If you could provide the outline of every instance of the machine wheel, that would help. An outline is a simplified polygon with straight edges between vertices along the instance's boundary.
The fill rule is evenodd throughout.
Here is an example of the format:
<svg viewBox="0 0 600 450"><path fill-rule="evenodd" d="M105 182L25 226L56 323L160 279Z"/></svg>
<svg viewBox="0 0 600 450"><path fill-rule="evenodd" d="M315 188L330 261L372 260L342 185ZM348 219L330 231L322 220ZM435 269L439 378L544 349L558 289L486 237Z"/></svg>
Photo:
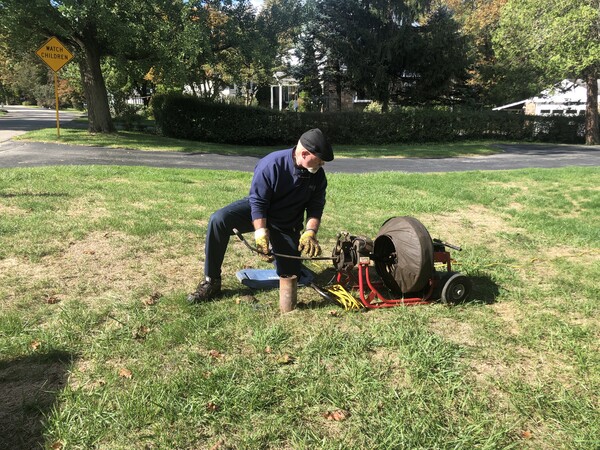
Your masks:
<svg viewBox="0 0 600 450"><path fill-rule="evenodd" d="M463 301L467 298L471 291L472 284L469 278L459 273L456 273L449 278L445 283L441 293L441 301L445 303L458 303Z"/></svg>

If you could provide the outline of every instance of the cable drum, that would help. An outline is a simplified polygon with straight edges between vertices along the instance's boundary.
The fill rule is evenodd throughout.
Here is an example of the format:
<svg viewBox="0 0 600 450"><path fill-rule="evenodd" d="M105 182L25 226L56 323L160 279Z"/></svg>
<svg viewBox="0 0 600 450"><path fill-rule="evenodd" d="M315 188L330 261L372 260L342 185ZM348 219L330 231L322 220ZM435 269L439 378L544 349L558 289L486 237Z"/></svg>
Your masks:
<svg viewBox="0 0 600 450"><path fill-rule="evenodd" d="M433 243L429 233L422 223L413 217L403 216L388 219L381 227L377 236L374 241L374 248L373 253L376 271L388 289L397 294L420 291L426 287L434 272Z"/></svg>

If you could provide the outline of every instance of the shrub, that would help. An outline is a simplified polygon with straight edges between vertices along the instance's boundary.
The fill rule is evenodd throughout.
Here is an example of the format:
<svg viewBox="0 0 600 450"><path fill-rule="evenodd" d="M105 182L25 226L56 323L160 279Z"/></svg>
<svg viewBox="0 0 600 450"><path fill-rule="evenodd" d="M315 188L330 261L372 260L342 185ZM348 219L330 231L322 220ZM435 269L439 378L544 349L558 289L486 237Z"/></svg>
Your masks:
<svg viewBox="0 0 600 450"><path fill-rule="evenodd" d="M144 129L143 125L142 123L144 119L140 112L140 108L133 105L125 104L120 107L121 113L116 119L121 122L124 130L130 131L135 130L140 130Z"/></svg>
<svg viewBox="0 0 600 450"><path fill-rule="evenodd" d="M308 129L318 127L336 144L355 144L372 145L394 143L448 142L452 141L492 139L497 140L531 140L573 143L582 141L581 130L583 118L525 116L506 112L428 108L403 107L384 114L375 114L368 112L311 112L293 113L262 108L210 102L192 96L168 94L154 97L152 104L158 131L167 136L193 140L237 144L260 145L273 145L288 144Z"/></svg>

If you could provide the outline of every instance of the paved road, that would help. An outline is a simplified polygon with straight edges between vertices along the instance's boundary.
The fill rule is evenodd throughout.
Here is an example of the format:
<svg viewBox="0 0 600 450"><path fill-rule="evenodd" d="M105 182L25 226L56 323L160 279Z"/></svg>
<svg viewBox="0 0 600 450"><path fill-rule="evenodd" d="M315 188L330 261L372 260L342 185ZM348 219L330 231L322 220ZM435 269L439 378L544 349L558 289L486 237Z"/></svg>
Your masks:
<svg viewBox="0 0 600 450"><path fill-rule="evenodd" d="M0 117L0 143L8 140L27 131L44 128L56 128L56 111L52 109L44 109L20 106L2 106L0 109L10 112L9 114ZM68 122L81 114L60 111L59 115L60 126Z"/></svg>
<svg viewBox="0 0 600 450"><path fill-rule="evenodd" d="M447 172L473 170L497 170L527 168L554 168L568 166L600 166L600 146L581 146L526 144L519 145L500 144L503 153L482 157L444 158L429 159L413 158L338 158L326 165L327 172L360 173L384 171L417 172ZM251 172L259 158L247 156L232 156L196 153L150 152L121 149L111 149L95 147L70 146L60 144L36 143L6 140L0 143L0 168L29 167L59 165L117 165L174 168L197 168L246 171ZM17 132L37 127L55 126L53 112L34 110L37 118L23 121L0 118L0 130L5 130L7 123ZM19 114L30 114L26 110L19 109Z"/></svg>

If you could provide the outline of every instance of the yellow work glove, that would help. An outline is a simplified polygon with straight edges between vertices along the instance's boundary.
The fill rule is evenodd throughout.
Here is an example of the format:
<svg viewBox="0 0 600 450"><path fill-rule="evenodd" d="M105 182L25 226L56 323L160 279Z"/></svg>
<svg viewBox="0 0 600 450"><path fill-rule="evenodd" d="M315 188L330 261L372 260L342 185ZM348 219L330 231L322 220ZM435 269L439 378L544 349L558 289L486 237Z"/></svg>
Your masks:
<svg viewBox="0 0 600 450"><path fill-rule="evenodd" d="M321 253L321 248L316 238L316 231L308 229L301 235L300 239L298 249L301 253L305 253L309 257L318 257Z"/></svg>
<svg viewBox="0 0 600 450"><path fill-rule="evenodd" d="M269 244L269 232L267 228L260 228L255 231L255 247L260 253L262 259L267 262L273 262L274 258L270 253Z"/></svg>

